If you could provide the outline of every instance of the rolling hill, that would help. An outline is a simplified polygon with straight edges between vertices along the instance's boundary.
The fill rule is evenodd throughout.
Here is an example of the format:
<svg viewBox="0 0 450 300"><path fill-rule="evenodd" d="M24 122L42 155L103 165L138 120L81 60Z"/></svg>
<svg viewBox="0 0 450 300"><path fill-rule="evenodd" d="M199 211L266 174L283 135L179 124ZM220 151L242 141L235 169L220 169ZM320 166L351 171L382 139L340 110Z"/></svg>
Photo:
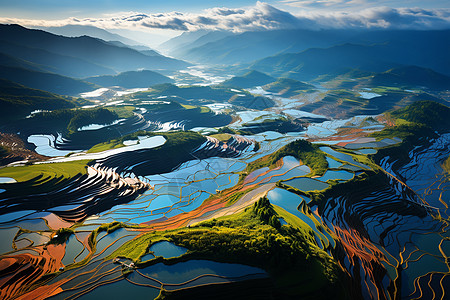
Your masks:
<svg viewBox="0 0 450 300"><path fill-rule="evenodd" d="M56 74L52 73L37 71L23 68L0 66L0 78L6 79L11 81L16 82L35 89L39 89L58 94L73 95L94 90L97 87L93 84L80 80Z"/></svg>
<svg viewBox="0 0 450 300"><path fill-rule="evenodd" d="M85 81L87 81L104 87L119 86L126 88L139 88L148 87L156 84L169 83L175 82L170 78L156 72L147 70L143 70L141 71L130 71L124 72L114 76L110 75L99 76L86 78Z"/></svg>
<svg viewBox="0 0 450 300"><path fill-rule="evenodd" d="M230 87L245 88L255 87L256 86L260 86L276 81L276 79L263 73L256 71L252 70L241 76L236 76L230 79L225 81L220 84L222 86Z"/></svg>
<svg viewBox="0 0 450 300"><path fill-rule="evenodd" d="M375 75L365 84L369 86L397 86L405 88L411 88L424 87L435 90L450 90L450 77L436 72L430 69L413 66L403 66L405 67L394 68L382 73Z"/></svg>
<svg viewBox="0 0 450 300"><path fill-rule="evenodd" d="M421 100L428 100L442 102L442 100L432 95L425 93L412 93L406 92L396 89L383 89L372 89L372 92L379 93L380 96L367 98L361 97L359 93L351 90L333 90L328 92L322 100L313 103L309 103L301 107L301 110L334 118L344 119L358 115L376 115L392 109L402 107Z"/></svg>
<svg viewBox="0 0 450 300"><path fill-rule="evenodd" d="M68 108L73 108L77 106L75 102L61 96L47 92L35 89L32 89L8 80L0 79L0 119L3 123L18 118L22 118L26 116L31 112L35 110L50 110Z"/></svg>
<svg viewBox="0 0 450 300"><path fill-rule="evenodd" d="M293 79L287 78L280 78L276 81L263 86L264 90L274 93L280 94L281 96L290 97L297 94L302 92L314 90L314 86Z"/></svg>

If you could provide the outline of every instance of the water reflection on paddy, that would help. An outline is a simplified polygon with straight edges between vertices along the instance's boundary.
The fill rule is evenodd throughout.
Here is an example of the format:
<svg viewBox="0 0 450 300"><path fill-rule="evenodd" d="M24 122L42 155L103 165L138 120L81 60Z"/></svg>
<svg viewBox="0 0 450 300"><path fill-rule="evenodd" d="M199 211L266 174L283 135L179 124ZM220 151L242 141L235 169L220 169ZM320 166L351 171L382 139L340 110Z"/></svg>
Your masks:
<svg viewBox="0 0 450 300"><path fill-rule="evenodd" d="M338 168L343 165L342 164L342 163L335 160L329 157L326 157L326 159L328 163L328 167L331 168Z"/></svg>
<svg viewBox="0 0 450 300"><path fill-rule="evenodd" d="M356 152L359 153L366 155L372 154L376 154L377 152L377 150L373 149L361 149Z"/></svg>
<svg viewBox="0 0 450 300"><path fill-rule="evenodd" d="M0 238L2 241L2 243L0 243L0 254L3 254L7 252L13 251L14 249L12 246L12 241L19 230L19 228L17 227L11 227L13 228L8 228L0 229Z"/></svg>
<svg viewBox="0 0 450 300"><path fill-rule="evenodd" d="M77 240L76 234L72 234L69 238L66 243L65 252L65 254L62 261L63 265L67 266L68 265L74 263L75 257L76 257L84 250L84 246L81 242Z"/></svg>
<svg viewBox="0 0 450 300"><path fill-rule="evenodd" d="M360 167L366 169L370 169L370 167L355 161L352 156L349 155L344 153L340 152L334 150L329 147L323 146L324 147L320 147L320 150L338 159L349 163Z"/></svg>
<svg viewBox="0 0 450 300"><path fill-rule="evenodd" d="M295 178L284 181L282 182L285 184L303 191L308 191L321 190L326 189L329 185L321 181L310 178L305 177L301 177L299 178Z"/></svg>
<svg viewBox="0 0 450 300"><path fill-rule="evenodd" d="M18 211L0 215L0 224L2 223L6 223L13 222L13 221L17 222L27 216L32 215L37 211L33 210L25 210L23 211Z"/></svg>
<svg viewBox="0 0 450 300"><path fill-rule="evenodd" d="M177 197L170 195L161 195L152 200L150 204L145 210L145 211L149 212L155 210L165 207L167 207L171 206L175 203L177 203L180 199Z"/></svg>
<svg viewBox="0 0 450 300"><path fill-rule="evenodd" d="M161 263L138 270L143 274L152 278L154 278L164 283L165 288L171 288L167 285L174 284L180 284L193 279L201 275L210 274L234 278L254 274L259 274L267 278L267 273L262 269L241 264L223 263L205 260L190 260L185 262L181 262L173 265L165 265ZM226 278L219 278L211 276L206 278L202 283L223 282L229 282ZM141 281L143 280L136 277L143 277L133 272L130 276L131 281L139 280ZM194 281L192 286L199 285ZM177 286L177 288L181 288L181 286Z"/></svg>
<svg viewBox="0 0 450 300"><path fill-rule="evenodd" d="M345 146L345 148L350 149L369 148L380 148L396 144L401 142L401 138L394 138L392 139L386 138L379 141L376 141L364 143L350 143Z"/></svg>
<svg viewBox="0 0 450 300"><path fill-rule="evenodd" d="M167 241L164 241L153 244L148 250L153 252L155 257L157 256L161 256L165 258L170 258L179 256L186 253L187 249L183 247L177 246Z"/></svg>
<svg viewBox="0 0 450 300"><path fill-rule="evenodd" d="M324 238L324 235L316 229L316 225L313 220L298 209L301 202L305 201L309 202L311 200L305 196L300 196L280 188L276 188L268 192L267 197L271 203L278 206L282 208L288 212L296 216L310 227L318 237ZM318 245L322 245L321 241Z"/></svg>
<svg viewBox="0 0 450 300"><path fill-rule="evenodd" d="M353 178L354 174L343 170L339 171L329 170L321 177L315 178L322 181L333 180L337 179L338 180L349 180Z"/></svg>
<svg viewBox="0 0 450 300"><path fill-rule="evenodd" d="M280 188L276 188L268 192L267 197L272 204L276 205L281 207L290 213L298 217L306 223L311 220L297 209L302 201L311 201L307 196L301 196Z"/></svg>
<svg viewBox="0 0 450 300"><path fill-rule="evenodd" d="M160 290L156 288L149 287L136 285L124 279L117 282L100 286L96 288L88 293L83 295L77 299L84 300L113 299L129 299L131 294L134 299L155 299L159 294ZM57 299L57 297L53 299Z"/></svg>
<svg viewBox="0 0 450 300"><path fill-rule="evenodd" d="M15 179L8 177L0 177L0 184L11 183L15 183L16 181Z"/></svg>
<svg viewBox="0 0 450 300"><path fill-rule="evenodd" d="M70 153L83 150L84 149L76 150L60 150L55 148L55 142L56 138L52 135L47 135L39 134L37 135L30 135L27 140L28 143L32 143L36 146L35 151L39 154L52 157L60 156L64 156Z"/></svg>

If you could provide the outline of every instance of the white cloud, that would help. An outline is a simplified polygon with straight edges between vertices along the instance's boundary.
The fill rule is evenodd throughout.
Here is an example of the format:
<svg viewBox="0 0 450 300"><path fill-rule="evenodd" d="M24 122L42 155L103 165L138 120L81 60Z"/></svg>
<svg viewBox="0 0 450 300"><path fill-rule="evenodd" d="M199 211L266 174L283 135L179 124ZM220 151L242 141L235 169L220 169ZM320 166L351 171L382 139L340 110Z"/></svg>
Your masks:
<svg viewBox="0 0 450 300"><path fill-rule="evenodd" d="M337 12L324 12L312 15L306 12L297 15L299 19L304 18L315 21L316 24L325 28L378 28L401 29L450 29L450 10L446 9L437 9L429 10L417 8L400 8L398 9L386 7L377 7L373 8L367 8L355 13Z"/></svg>
<svg viewBox="0 0 450 300"><path fill-rule="evenodd" d="M107 29L168 29L186 31L193 31L201 29L224 30L239 32L257 30L291 29L302 28L316 29L321 28L381 28L404 29L437 29L450 28L450 9L395 8L383 7L369 8L355 12L333 11L303 11L296 15L281 10L262 2L257 2L254 7L232 9L220 7L205 10L197 14L176 12L155 14L148 14L135 12L112 15L106 15L101 18L72 18L61 20L31 20L7 18L0 18L0 23L16 23L26 26L61 26L69 24L91 25ZM339 3L346 4L356 1L360 2L364 0L284 0L284 2L292 5L296 4L319 3L326 5Z"/></svg>
<svg viewBox="0 0 450 300"><path fill-rule="evenodd" d="M362 5L367 3L367 0L282 0L278 2L280 3L287 6L305 8L328 8L333 6L342 7L348 7L354 5Z"/></svg>

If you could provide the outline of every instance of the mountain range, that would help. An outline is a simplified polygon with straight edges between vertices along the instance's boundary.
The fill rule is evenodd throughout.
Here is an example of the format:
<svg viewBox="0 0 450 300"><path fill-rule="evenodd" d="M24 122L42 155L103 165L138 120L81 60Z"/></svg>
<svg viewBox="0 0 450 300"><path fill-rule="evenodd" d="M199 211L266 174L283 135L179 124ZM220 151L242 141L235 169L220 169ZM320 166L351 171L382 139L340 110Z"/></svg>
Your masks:
<svg viewBox="0 0 450 300"><path fill-rule="evenodd" d="M36 28L47 32L68 37L88 36L100 39L106 41L117 41L130 46L141 45L141 43L125 37L94 26L84 25L64 25L66 26L54 27L38 27Z"/></svg>
<svg viewBox="0 0 450 300"><path fill-rule="evenodd" d="M18 25L0 25L0 52L18 58L34 63L48 66L50 68L54 68L54 72L61 72L60 74L79 78L84 77L109 74L110 75L119 72L142 69L143 68L152 70L163 69L169 69L173 70L188 67L188 63L178 60L162 56L149 56L134 49L117 46L99 39L86 36L76 37L69 37L59 36L39 30L28 29Z"/></svg>
<svg viewBox="0 0 450 300"><path fill-rule="evenodd" d="M196 41L207 35L195 36L186 35L169 41L165 44L176 44L182 39L183 50L175 57L194 62L229 65L236 64L249 64L251 69L260 71L275 77L289 77L301 80L310 80L322 75L330 74L338 75L353 68L357 68L368 71L381 72L403 65L415 65L426 68L430 68L443 74L450 75L450 30L301 30L276 30L268 31L245 32L240 34L233 34L196 46Z"/></svg>

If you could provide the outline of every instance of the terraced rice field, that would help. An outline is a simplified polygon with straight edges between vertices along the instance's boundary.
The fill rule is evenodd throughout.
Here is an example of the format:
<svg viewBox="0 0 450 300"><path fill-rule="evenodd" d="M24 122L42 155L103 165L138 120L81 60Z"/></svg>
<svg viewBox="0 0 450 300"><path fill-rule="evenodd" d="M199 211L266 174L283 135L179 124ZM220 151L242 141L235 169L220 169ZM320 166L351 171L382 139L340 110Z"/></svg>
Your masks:
<svg viewBox="0 0 450 300"><path fill-rule="evenodd" d="M450 249L448 226L448 176L440 166L440 162L450 155L450 139L448 134L431 141L430 146L416 147L410 152L410 163L396 168L388 156L376 163L370 156L387 147L400 143L400 139L385 139L380 141L362 136L358 128L362 119L351 125L349 121L319 126L328 134L336 134L345 126L353 126L357 135L340 135L316 140L326 157L328 169L322 176L312 176L311 168L292 156L284 156L273 168L263 167L246 173L249 164L278 150L302 135L265 132L249 136L234 136L226 142L210 137L186 152L186 159L172 163L164 173L151 156L152 149L163 145L132 151L118 151L90 162L70 161L64 164L73 164L73 171L66 174L56 170L52 175L14 172L0 174L5 179L0 184L0 203L3 213L0 219L0 237L7 242L1 245L2 297L43 299L47 297L58 299L89 299L93 297L126 295L124 291L132 291L133 295L157 297L161 290L176 291L213 285L266 279L271 277L266 270L241 264L229 264L203 260L182 260L191 250L176 245L159 235L171 230L188 229L206 221L243 213L262 197L267 197L279 214L280 226L296 226L307 232L313 245L337 261L350 276L355 295L363 298L415 297L446 296L444 287L449 284L447 254ZM129 255L136 258L116 257L115 253L148 236L152 239L149 247L138 245ZM35 193L24 193L20 187L39 186ZM31 288L38 281L39 287Z"/></svg>

